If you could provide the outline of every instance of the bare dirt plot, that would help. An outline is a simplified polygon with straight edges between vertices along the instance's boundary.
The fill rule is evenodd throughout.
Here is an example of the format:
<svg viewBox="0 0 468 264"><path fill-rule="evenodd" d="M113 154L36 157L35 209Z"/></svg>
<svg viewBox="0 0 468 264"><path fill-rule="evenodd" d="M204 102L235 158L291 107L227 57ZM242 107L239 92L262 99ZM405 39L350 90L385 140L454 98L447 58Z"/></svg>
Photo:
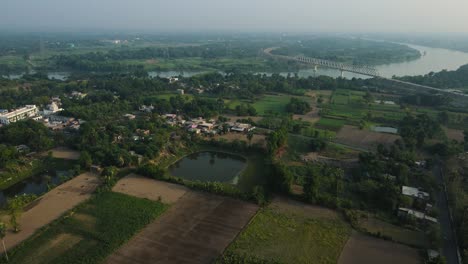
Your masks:
<svg viewBox="0 0 468 264"><path fill-rule="evenodd" d="M448 139L455 140L461 142L465 141L464 140L464 135L462 130L446 128L447 127L443 127L443 129L446 134L448 138Z"/></svg>
<svg viewBox="0 0 468 264"><path fill-rule="evenodd" d="M65 183L55 188L41 197L29 207L27 209L21 216L19 223L21 227L21 231L18 233L14 233L9 231L5 238L5 243L8 249L13 247L29 237L40 228L48 224L59 217L66 212L85 200L89 198L99 184L99 180L96 175L89 173L84 173ZM0 247L0 252L3 252L3 248Z"/></svg>
<svg viewBox="0 0 468 264"><path fill-rule="evenodd" d="M246 134L242 133L227 133L227 134L215 136L215 139L224 139L230 142L231 142L237 139L238 140L240 140L248 142L248 140ZM263 146L266 146L265 135L260 135L254 134L252 139L251 144L259 144Z"/></svg>
<svg viewBox="0 0 468 264"><path fill-rule="evenodd" d="M377 263L382 264L392 264L396 263L401 264L418 264L422 263L418 251L407 246L375 238L354 232L346 244L339 258L338 264L373 264Z"/></svg>
<svg viewBox="0 0 468 264"><path fill-rule="evenodd" d="M348 125L344 125L337 134L335 141L339 143L351 146L367 149L371 149L375 148L378 144L389 145L393 143L396 140L400 138L398 135L395 135L386 133L382 133L365 130L361 130L357 127Z"/></svg>
<svg viewBox="0 0 468 264"><path fill-rule="evenodd" d="M300 118L303 122L304 121L314 124L319 121L320 118L319 113L319 108L314 107L313 110L303 115L296 115L298 114L293 115L293 119L295 120L299 120Z"/></svg>
<svg viewBox="0 0 468 264"><path fill-rule="evenodd" d="M312 90L314 91L309 91L304 94L307 96L309 96L315 98L319 98L319 96L322 96L323 100L323 103L328 103L333 91L331 90Z"/></svg>
<svg viewBox="0 0 468 264"><path fill-rule="evenodd" d="M134 174L130 174L117 182L117 184L111 189L115 192L118 192L138 197L156 201L160 198L163 203L171 204L179 200L188 190L186 187L179 185L155 180L147 178Z"/></svg>
<svg viewBox="0 0 468 264"><path fill-rule="evenodd" d="M81 152L70 149L62 147L59 147L57 148L51 150L53 158L67 159L72 160L78 160L80 157L80 153Z"/></svg>
<svg viewBox="0 0 468 264"><path fill-rule="evenodd" d="M108 257L105 263L113 264L134 263L140 264L145 263L155 264L160 263L168 264L173 263L211 263L230 243L258 210L258 206L234 199L195 192L187 192L183 197L158 219L146 227L125 245Z"/></svg>
<svg viewBox="0 0 468 264"><path fill-rule="evenodd" d="M152 64L157 64L160 62L158 60L154 59L149 59L145 61L145 64L151 65Z"/></svg>

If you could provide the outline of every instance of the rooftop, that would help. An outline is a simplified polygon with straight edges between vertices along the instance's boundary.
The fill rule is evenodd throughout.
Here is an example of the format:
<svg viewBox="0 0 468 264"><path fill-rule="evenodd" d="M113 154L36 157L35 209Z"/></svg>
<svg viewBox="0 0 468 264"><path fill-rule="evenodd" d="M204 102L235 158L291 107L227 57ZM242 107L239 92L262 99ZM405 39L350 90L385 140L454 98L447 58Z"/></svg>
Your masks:
<svg viewBox="0 0 468 264"><path fill-rule="evenodd" d="M424 199L428 199L429 198L429 194L426 192L421 191L417 188L406 186L402 186L402 194L416 198Z"/></svg>
<svg viewBox="0 0 468 264"><path fill-rule="evenodd" d="M33 110L38 108L34 105L26 105L25 107L19 108L7 113L4 113L0 114L0 118L1 117L9 118L28 111Z"/></svg>
<svg viewBox="0 0 468 264"><path fill-rule="evenodd" d="M436 218L432 217L429 216L422 212L413 210L414 209L404 208L399 208L400 211L405 212L409 215L411 215L415 217L415 218L422 219L433 222L433 223L437 223L438 222Z"/></svg>

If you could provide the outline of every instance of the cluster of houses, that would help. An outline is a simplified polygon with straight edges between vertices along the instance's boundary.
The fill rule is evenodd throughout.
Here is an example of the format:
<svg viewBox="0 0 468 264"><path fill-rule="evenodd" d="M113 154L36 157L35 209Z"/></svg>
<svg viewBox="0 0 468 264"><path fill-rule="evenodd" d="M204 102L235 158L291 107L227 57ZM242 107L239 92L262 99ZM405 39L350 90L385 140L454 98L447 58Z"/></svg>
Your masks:
<svg viewBox="0 0 468 264"><path fill-rule="evenodd" d="M48 104L41 110L35 105L29 105L9 111L0 109L0 126L4 125L8 125L15 122L26 119L31 119L39 122L43 122L45 126L54 131L61 130L68 128L78 130L83 121L72 118L57 115L64 110L61 107L61 99L58 97L52 97L49 104Z"/></svg>
<svg viewBox="0 0 468 264"><path fill-rule="evenodd" d="M424 222L437 223L437 219L427 214L432 210L433 206L429 203L430 197L429 193L425 192L418 188L406 186L402 186L402 194L424 205L424 211L419 211L415 209L411 208L401 207L398 210L398 215L403 218L408 217L413 217L419 220Z"/></svg>
<svg viewBox="0 0 468 264"><path fill-rule="evenodd" d="M177 126L185 128L188 132L196 134L214 135L218 134L222 132L233 132L246 133L254 130L256 128L250 124L245 123L233 122L220 122L213 119L207 120L201 117L188 120L183 119L181 116L174 114L166 114L162 116L166 119L166 123L171 126Z"/></svg>

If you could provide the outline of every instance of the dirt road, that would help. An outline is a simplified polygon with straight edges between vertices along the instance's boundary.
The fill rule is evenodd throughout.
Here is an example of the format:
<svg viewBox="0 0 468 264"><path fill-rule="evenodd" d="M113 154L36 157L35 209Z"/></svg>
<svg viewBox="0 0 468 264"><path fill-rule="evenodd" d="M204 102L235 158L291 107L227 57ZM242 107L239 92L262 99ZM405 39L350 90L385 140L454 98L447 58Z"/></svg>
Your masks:
<svg viewBox="0 0 468 264"><path fill-rule="evenodd" d="M42 227L48 224L58 218L66 212L85 200L89 198L99 184L99 180L96 175L89 173L84 173L57 187L45 194L37 200L32 203L21 216L19 223L21 227L21 231L18 233L8 232L5 238L5 242L7 249L9 249L17 245L29 237ZM3 252L3 247L0 247L0 252Z"/></svg>

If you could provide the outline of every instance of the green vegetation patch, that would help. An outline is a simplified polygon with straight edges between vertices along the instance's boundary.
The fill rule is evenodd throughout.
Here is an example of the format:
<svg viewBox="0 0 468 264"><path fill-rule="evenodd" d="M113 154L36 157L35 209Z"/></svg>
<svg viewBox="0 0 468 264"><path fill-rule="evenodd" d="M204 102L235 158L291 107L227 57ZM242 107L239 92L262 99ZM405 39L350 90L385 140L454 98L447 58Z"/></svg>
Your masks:
<svg viewBox="0 0 468 264"><path fill-rule="evenodd" d="M366 123L373 122L391 126L397 124L407 113L410 109L401 109L398 104L392 105L387 105L375 102L373 96L362 91L357 91L340 89L333 92L331 99L329 104L322 104L321 115L322 117L346 120L345 121L346 124L355 125L361 125L364 120ZM418 113L420 110L416 110Z"/></svg>
<svg viewBox="0 0 468 264"><path fill-rule="evenodd" d="M323 129L334 131L336 132L340 130L343 125L345 124L345 120L336 119L328 118L320 118L320 120L314 125L317 127Z"/></svg>
<svg viewBox="0 0 468 264"><path fill-rule="evenodd" d="M261 98L253 104L253 105L259 114L262 115L269 113L277 113L281 114L286 113L286 107L290 102L292 97L306 102L310 104L313 103L313 98L306 96L294 96L281 94L279 95L266 95Z"/></svg>
<svg viewBox="0 0 468 264"><path fill-rule="evenodd" d="M193 99L193 95L188 94L180 95L173 93L168 93L164 94L160 94L152 97L160 99L170 100L170 98L180 96L184 98L185 99L189 100Z"/></svg>
<svg viewBox="0 0 468 264"><path fill-rule="evenodd" d="M351 230L347 224L339 219L315 219L306 217L302 215L290 213L283 213L270 208L265 208L260 211L249 225L229 247L225 255L237 260L241 258L246 261L241 263L265 263L258 260L261 259L273 263L315 263L319 264L332 263L337 263L340 254L350 234ZM221 263L234 263L227 260L222 260ZM237 259L231 256L238 255Z"/></svg>
<svg viewBox="0 0 468 264"><path fill-rule="evenodd" d="M267 96L262 97L259 101L255 102L253 106L254 106L258 113L262 115L269 112L281 113L285 113L286 111L286 105L289 103L291 96L265 95Z"/></svg>
<svg viewBox="0 0 468 264"><path fill-rule="evenodd" d="M10 263L62 263L66 264L77 263L99 263L133 236L137 232L164 212L168 208L164 204L113 192L105 192L98 194L80 206L71 213L38 232L37 234L9 252ZM66 246L73 243L73 247ZM1 263L5 263L3 259Z"/></svg>
<svg viewBox="0 0 468 264"><path fill-rule="evenodd" d="M395 241L401 243L421 248L427 248L429 245L425 234L421 231L417 231L403 228L380 220L373 217L368 218L359 220L359 226L369 232L375 235L381 236L385 238L390 238Z"/></svg>

